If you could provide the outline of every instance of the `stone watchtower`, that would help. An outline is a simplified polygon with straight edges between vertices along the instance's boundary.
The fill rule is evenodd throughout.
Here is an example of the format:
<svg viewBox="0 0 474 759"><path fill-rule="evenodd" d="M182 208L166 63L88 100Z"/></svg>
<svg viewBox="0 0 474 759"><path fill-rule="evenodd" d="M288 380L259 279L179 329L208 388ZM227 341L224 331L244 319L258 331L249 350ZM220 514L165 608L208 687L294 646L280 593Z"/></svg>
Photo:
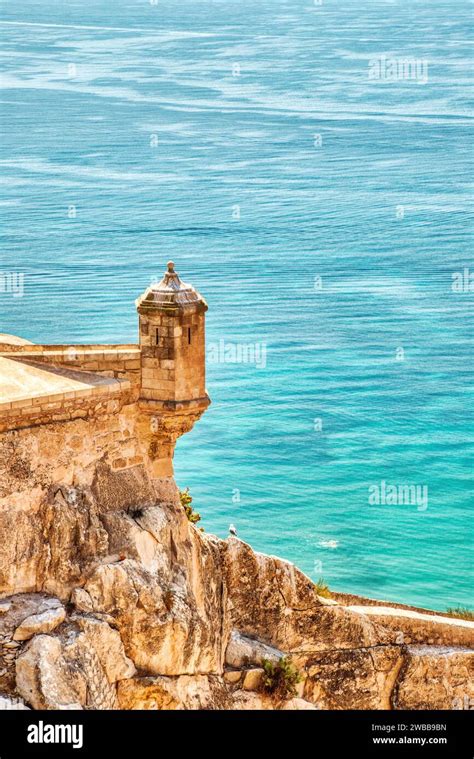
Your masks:
<svg viewBox="0 0 474 759"><path fill-rule="evenodd" d="M139 341L141 357L141 379L139 406L145 417L145 425L149 424L150 434L149 454L154 464L155 477L172 476L172 459L176 438L190 430L210 403L205 386L205 315L208 305L196 289L182 281L174 268L174 263L170 261L161 282L150 286L136 301L139 318Z"/></svg>

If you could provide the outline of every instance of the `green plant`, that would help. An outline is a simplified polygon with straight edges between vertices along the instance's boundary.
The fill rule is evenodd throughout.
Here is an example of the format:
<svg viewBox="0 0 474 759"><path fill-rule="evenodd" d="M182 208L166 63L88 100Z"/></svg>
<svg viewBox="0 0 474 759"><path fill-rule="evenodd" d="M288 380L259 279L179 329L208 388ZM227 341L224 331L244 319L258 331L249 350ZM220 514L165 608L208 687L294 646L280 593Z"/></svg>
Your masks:
<svg viewBox="0 0 474 759"><path fill-rule="evenodd" d="M467 607L457 606L455 607L447 608L446 615L451 617L474 621L474 611L470 610Z"/></svg>
<svg viewBox="0 0 474 759"><path fill-rule="evenodd" d="M184 490L179 492L180 500L185 512L188 519L191 523L195 524L200 521L201 517L199 513L194 511L191 504L193 499L189 492L189 487Z"/></svg>
<svg viewBox="0 0 474 759"><path fill-rule="evenodd" d="M289 657L283 657L276 661L264 659L262 663L264 671L262 681L263 690L281 698L296 695L296 685L302 680L302 676Z"/></svg>
<svg viewBox="0 0 474 759"><path fill-rule="evenodd" d="M319 578L318 582L315 585L317 595L330 599L332 598L332 595L327 584L325 583L323 578Z"/></svg>

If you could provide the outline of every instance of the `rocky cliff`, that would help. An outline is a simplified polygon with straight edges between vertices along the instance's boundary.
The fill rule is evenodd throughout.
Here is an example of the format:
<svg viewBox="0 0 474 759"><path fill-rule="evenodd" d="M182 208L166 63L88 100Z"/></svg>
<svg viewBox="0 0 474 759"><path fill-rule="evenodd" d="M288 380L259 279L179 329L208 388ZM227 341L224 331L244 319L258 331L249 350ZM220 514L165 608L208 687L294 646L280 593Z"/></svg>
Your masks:
<svg viewBox="0 0 474 759"><path fill-rule="evenodd" d="M82 419L8 431L0 435L0 704L7 708L60 709L427 709L473 708L473 623L397 606L341 596L331 599L319 597L313 583L290 562L256 553L236 537L223 541L199 531L185 516L173 478L156 476L140 440L139 422L133 408L113 409L94 420ZM286 654L302 675L293 694L264 689L262 662L278 662Z"/></svg>

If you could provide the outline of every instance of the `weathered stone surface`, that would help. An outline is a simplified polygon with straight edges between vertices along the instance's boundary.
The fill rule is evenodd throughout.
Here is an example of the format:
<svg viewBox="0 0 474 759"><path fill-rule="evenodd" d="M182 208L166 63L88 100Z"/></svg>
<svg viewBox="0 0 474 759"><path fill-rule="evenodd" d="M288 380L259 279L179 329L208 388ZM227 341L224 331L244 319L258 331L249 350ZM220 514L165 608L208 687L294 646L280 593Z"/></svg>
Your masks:
<svg viewBox="0 0 474 759"><path fill-rule="evenodd" d="M13 636L13 640L22 641L30 639L34 635L40 633L47 633L53 630L64 621L66 614L65 610L63 606L60 606L32 615L23 620L16 629Z"/></svg>
<svg viewBox="0 0 474 759"><path fill-rule="evenodd" d="M237 690L232 695L232 700L230 706L231 710L246 710L250 711L259 710L274 710L278 704L271 696L260 693L251 692L242 690Z"/></svg>
<svg viewBox="0 0 474 759"><path fill-rule="evenodd" d="M234 685L240 681L242 677L242 670L229 670L224 672L224 682Z"/></svg>
<svg viewBox="0 0 474 759"><path fill-rule="evenodd" d="M16 629L27 619L34 616L40 616L49 612L54 611L54 612L64 610L63 605L59 599L46 593L41 592L39 593L23 593L12 595L3 601L5 612L0 618L0 634L7 632L12 638Z"/></svg>
<svg viewBox="0 0 474 759"><path fill-rule="evenodd" d="M72 600L81 610L112 615L130 656L138 668L150 673L172 675L222 672L225 648L229 632L225 606L225 591L219 543L210 538L205 538L189 524L182 509L175 501L158 506L144 507L138 510L104 515L104 523L109 535L109 545L123 560L100 565L91 573L84 586L73 593Z"/></svg>
<svg viewBox="0 0 474 759"><path fill-rule="evenodd" d="M298 663L303 664L307 677L304 687L304 697L322 709L391 709L390 697L403 662L403 657L398 646L376 646L371 648L351 649L344 649L322 652L309 656L304 660L296 656Z"/></svg>
<svg viewBox="0 0 474 759"><path fill-rule="evenodd" d="M301 698L294 697L284 702L281 707L282 710L317 710L317 707L312 703Z"/></svg>
<svg viewBox="0 0 474 759"><path fill-rule="evenodd" d="M234 537L227 539L224 555L230 614L234 628L249 637L254 636L283 651L307 652L340 648L350 649L390 642L390 637L384 629L359 612L353 612L341 606L329 606L320 602L313 583L292 564L275 558L254 553L248 545Z"/></svg>
<svg viewBox="0 0 474 759"><path fill-rule="evenodd" d="M436 646L471 646L473 642L474 625L471 621L423 613L414 610L383 606L351 606L345 607L350 611L360 612L384 627L394 642L407 644L426 643Z"/></svg>
<svg viewBox="0 0 474 759"><path fill-rule="evenodd" d="M36 594L25 593L10 596L8 601L4 601L5 611L0 617L0 692L15 694L15 668L16 660L24 646L23 640L14 640L15 632L27 618L45 615L47 616L52 612L55 617L57 611L63 609L60 600L42 593Z"/></svg>
<svg viewBox="0 0 474 759"><path fill-rule="evenodd" d="M16 665L17 681L17 689L21 696L35 709L81 709L86 701L87 693L87 684L84 675L76 670L74 666L63 658L60 639L44 635L39 635L34 638L19 658Z"/></svg>
<svg viewBox="0 0 474 759"><path fill-rule="evenodd" d="M229 608L234 628L250 637L255 637L285 651L301 642L301 638L295 629L302 618L310 617L320 605L316 595L313 583L291 563L253 552L249 545L231 536L223 546L223 551L229 600Z"/></svg>
<svg viewBox="0 0 474 759"><path fill-rule="evenodd" d="M261 690L263 681L263 668L252 668L247 670L243 673L243 677L242 686L244 690L249 691L257 691Z"/></svg>
<svg viewBox="0 0 474 759"><path fill-rule="evenodd" d="M102 512L125 510L138 504L143 505L151 505L154 501L154 493L144 465L140 465L117 471L113 471L110 465L104 461L100 461L96 469L94 480L92 484L92 491ZM124 467L126 462L122 459Z"/></svg>
<svg viewBox="0 0 474 759"><path fill-rule="evenodd" d="M119 634L106 623L93 618L74 615L71 625L58 636L36 635L18 657L16 664L16 681L17 689L24 699L36 709L68 709L79 708L112 709L117 707L115 683L119 680L132 677L136 671L134 665L126 656Z"/></svg>
<svg viewBox="0 0 474 759"><path fill-rule="evenodd" d="M107 551L107 534L100 523L96 504L91 497L88 484L93 472L91 452L85 449L80 465L77 459L81 452L74 449L73 441L80 436L80 431L69 424L69 433L59 423L39 428L34 436L25 430L3 434L0 438L0 588L3 594L45 590L66 599L72 587L79 583L88 567ZM84 421L84 448L91 432ZM72 485L73 478L78 479L82 484L76 487Z"/></svg>
<svg viewBox="0 0 474 759"><path fill-rule="evenodd" d="M272 661L276 661L283 656L282 652L275 648L264 644L259 641L240 634L236 630L232 631L227 647L225 659L227 665L237 668L247 666L251 664L257 665L262 663L264 659Z"/></svg>
<svg viewBox="0 0 474 759"><path fill-rule="evenodd" d="M14 698L0 695L0 711L7 710L29 710L29 708L22 700L18 698Z"/></svg>
<svg viewBox="0 0 474 759"><path fill-rule="evenodd" d="M74 588L71 594L71 601L72 605L76 607L80 611L88 612L92 612L93 608L92 604L92 600L89 594L82 588Z"/></svg>
<svg viewBox="0 0 474 759"><path fill-rule="evenodd" d="M75 615L70 617L84 633L85 642L95 653L106 675L108 682L112 684L120 680L133 677L137 673L132 661L126 656L124 647L118 631L112 628L106 623L92 617L86 617Z"/></svg>
<svg viewBox="0 0 474 759"><path fill-rule="evenodd" d="M199 709L224 709L229 707L230 701L224 685L220 678L204 675L184 676L174 677L138 677L131 680L121 681L118 685L118 698L121 709L168 710Z"/></svg>
<svg viewBox="0 0 474 759"><path fill-rule="evenodd" d="M394 708L410 710L421 709L447 710L456 709L474 709L474 651L463 649L449 649L444 647L420 646L409 646L408 651L395 688L392 701Z"/></svg>
<svg viewBox="0 0 474 759"><path fill-rule="evenodd" d="M219 674L223 667L223 623L221 601L221 583L218 563L213 563L219 556L212 548L202 551L200 568L196 574L201 577L202 584L197 585L196 578L187 577L186 566L174 567L168 577L150 572L141 564L129 559L117 564L103 566L97 569L85 586L86 592L91 596L93 611L110 613L114 618L128 654L138 668L151 673L173 675L203 672ZM204 595L204 576L208 576L206 582L208 593ZM193 559L191 544L189 560L192 567ZM200 540L197 532L195 540Z"/></svg>

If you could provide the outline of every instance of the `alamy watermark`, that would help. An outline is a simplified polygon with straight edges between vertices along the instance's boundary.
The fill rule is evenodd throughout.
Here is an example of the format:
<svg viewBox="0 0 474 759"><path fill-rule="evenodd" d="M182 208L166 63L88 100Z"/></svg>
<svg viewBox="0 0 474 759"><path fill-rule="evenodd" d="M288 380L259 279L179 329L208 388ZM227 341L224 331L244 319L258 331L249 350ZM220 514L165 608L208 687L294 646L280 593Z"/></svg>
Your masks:
<svg viewBox="0 0 474 759"><path fill-rule="evenodd" d="M210 364L224 364L229 363L234 364L238 363L249 364L254 364L258 369L266 367L267 351L267 344L263 342L248 343L234 342L229 342L221 338L218 342L212 342L208 344L206 351L207 362Z"/></svg>
<svg viewBox="0 0 474 759"><path fill-rule="evenodd" d="M368 489L368 501L369 505L409 505L416 506L418 511L426 511L428 504L428 486L417 484L389 484L384 479L379 483L370 485Z"/></svg>
<svg viewBox="0 0 474 759"><path fill-rule="evenodd" d="M426 84L428 80L428 60L409 57L404 58L400 57L389 57L385 55L381 55L370 59L368 63L368 80L387 82L413 81L419 84Z"/></svg>
<svg viewBox="0 0 474 759"><path fill-rule="evenodd" d="M10 294L14 297L23 297L24 293L24 273L18 272L0 272L0 294Z"/></svg>
<svg viewBox="0 0 474 759"><path fill-rule="evenodd" d="M452 708L455 710L474 710L474 697L467 694L465 694L461 697L460 695L452 699Z"/></svg>
<svg viewBox="0 0 474 759"><path fill-rule="evenodd" d="M81 749L83 746L83 724L48 724L41 720L36 724L32 724L28 725L27 740L29 744L71 744L73 749Z"/></svg>
<svg viewBox="0 0 474 759"><path fill-rule="evenodd" d="M470 293L474 292L474 272L471 272L468 267L464 267L462 272L456 272L452 273L451 291L457 293Z"/></svg>

